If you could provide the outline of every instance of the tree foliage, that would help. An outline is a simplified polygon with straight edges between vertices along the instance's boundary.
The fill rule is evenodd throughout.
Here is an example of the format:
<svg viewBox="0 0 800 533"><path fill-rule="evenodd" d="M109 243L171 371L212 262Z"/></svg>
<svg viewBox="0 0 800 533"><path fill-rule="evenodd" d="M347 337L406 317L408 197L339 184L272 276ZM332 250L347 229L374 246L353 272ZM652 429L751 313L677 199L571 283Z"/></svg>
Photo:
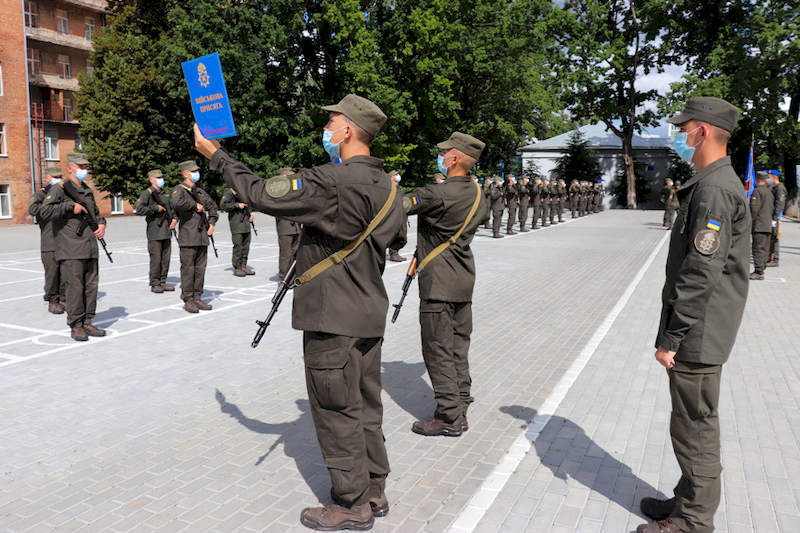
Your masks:
<svg viewBox="0 0 800 533"><path fill-rule="evenodd" d="M563 156L559 158L554 169L555 174L561 179L564 179L568 185L574 180L587 180L594 183L601 173L595 152L588 147L588 142L580 131L576 128L570 136L568 141L566 150Z"/></svg>

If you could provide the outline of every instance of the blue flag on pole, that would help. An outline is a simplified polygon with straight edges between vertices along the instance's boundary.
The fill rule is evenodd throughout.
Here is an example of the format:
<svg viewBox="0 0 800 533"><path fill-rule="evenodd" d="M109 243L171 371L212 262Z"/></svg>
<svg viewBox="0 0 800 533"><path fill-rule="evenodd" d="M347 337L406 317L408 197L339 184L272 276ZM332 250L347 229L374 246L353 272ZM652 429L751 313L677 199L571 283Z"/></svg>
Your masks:
<svg viewBox="0 0 800 533"><path fill-rule="evenodd" d="M747 170L746 174L745 187L746 198L749 199L750 198L755 187L754 153L753 144L751 144L749 155Z"/></svg>
<svg viewBox="0 0 800 533"><path fill-rule="evenodd" d="M194 117L203 136L209 139L216 139L236 136L236 132L218 53L214 53L181 63L189 92Z"/></svg>

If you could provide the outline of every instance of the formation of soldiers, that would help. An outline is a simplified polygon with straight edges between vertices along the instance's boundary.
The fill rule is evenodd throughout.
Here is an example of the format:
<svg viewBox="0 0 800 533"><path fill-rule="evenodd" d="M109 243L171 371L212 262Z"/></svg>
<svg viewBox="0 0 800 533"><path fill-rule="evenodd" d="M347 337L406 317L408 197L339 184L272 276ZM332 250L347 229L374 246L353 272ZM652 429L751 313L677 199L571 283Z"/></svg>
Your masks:
<svg viewBox="0 0 800 533"><path fill-rule="evenodd" d="M254 210L277 217L281 255L280 270L298 272L287 284L293 290L292 327L302 331L305 375L314 426L332 486L330 505L303 509L299 521L316 530L368 529L390 510L384 487L390 469L382 430L381 353L389 303L383 280L387 250L394 255L406 244L407 216L417 216L418 245L406 280L419 276L421 351L434 391L435 405L431 417L414 422L410 431L425 437L457 437L469 430L467 413L472 401L469 361L475 265L471 243L480 224L487 224L491 211L494 236L499 239L504 210L508 211L506 234L512 234L515 221L527 232L528 212L533 207L532 229L560 222L568 204L573 218L602 210L603 182L551 180L544 178L491 178L483 187L469 175L486 146L479 139L457 131L437 146L441 181L402 195L399 172L384 173L382 160L371 156L370 144L388 118L373 102L352 94L324 109L330 114L321 141L332 162L306 170L285 169L266 181L194 128L195 146L229 187L220 204L228 214L233 240L232 267L236 277L255 274L247 265ZM636 533L678 533L713 530L713 516L720 499L720 464L718 406L722 365L729 356L742 316L747 295L750 212L725 148L738 119L738 109L716 98L694 98L670 122L681 128L674 145L681 158L694 163L699 172L680 189L668 185L667 206L681 205L677 221L665 213L665 225L673 226L654 358L668 370L672 404L670 432L682 475L670 500L645 498L639 503L643 513L655 521L638 527ZM70 154L67 169L47 168L47 186L31 200L30 211L40 221L48 310L66 314L75 341L106 334L93 324L98 284L98 241L104 245L105 224L87 184L88 162L81 154ZM199 185L200 169L194 160L180 163L183 181L167 195L161 170L149 172L150 187L138 198L136 213L146 217L152 293L175 290L166 283L172 235L180 247L182 300L188 313L212 309L202 298L208 244L216 251L213 236L219 208ZM772 178L759 173L759 186L750 205L756 220L752 227L761 255L769 246L777 205L774 194L766 188ZM773 241L777 265L779 228Z"/></svg>
<svg viewBox="0 0 800 533"><path fill-rule="evenodd" d="M780 175L759 171L756 175L756 186L750 198L750 209L752 220L752 251L754 270L750 275L750 280L763 280L765 268L779 266L781 223L787 199L787 190L781 179Z"/></svg>
<svg viewBox="0 0 800 533"><path fill-rule="evenodd" d="M509 175L504 179L498 176L486 179L484 183L484 193L490 205L492 216L492 224L487 223L485 227L493 230L493 238L504 238L501 233L503 214L507 211L506 235L517 234L513 229L514 224L518 218L520 232L529 232L528 225L534 230L564 221L564 212L568 207L573 219L602 211L604 191L601 179L593 183L586 180L572 180L567 187L565 180L536 177L531 180L524 175L518 183L515 176Z"/></svg>

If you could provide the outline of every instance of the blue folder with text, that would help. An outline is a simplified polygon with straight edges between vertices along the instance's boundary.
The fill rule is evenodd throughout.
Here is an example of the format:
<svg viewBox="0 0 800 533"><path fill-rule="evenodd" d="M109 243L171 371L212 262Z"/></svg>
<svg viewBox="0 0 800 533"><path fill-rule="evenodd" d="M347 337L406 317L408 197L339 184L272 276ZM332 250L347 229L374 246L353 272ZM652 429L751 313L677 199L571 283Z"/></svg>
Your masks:
<svg viewBox="0 0 800 533"><path fill-rule="evenodd" d="M214 53L181 63L188 89L195 119L203 136L209 139L216 139L236 136L236 132L218 53Z"/></svg>

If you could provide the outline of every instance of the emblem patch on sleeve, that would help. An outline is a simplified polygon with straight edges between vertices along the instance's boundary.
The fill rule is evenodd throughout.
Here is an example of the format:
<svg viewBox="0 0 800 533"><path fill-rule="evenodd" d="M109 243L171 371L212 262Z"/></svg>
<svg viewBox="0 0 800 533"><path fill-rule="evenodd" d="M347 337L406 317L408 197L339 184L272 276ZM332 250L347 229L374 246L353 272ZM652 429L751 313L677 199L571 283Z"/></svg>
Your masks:
<svg viewBox="0 0 800 533"><path fill-rule="evenodd" d="M720 247L720 236L718 231L706 228L701 230L695 235L694 242L695 247L700 254L707 255L709 256L715 253Z"/></svg>
<svg viewBox="0 0 800 533"><path fill-rule="evenodd" d="M412 208L412 202L410 198L408 197L404 197L403 200L403 208L406 213L408 213Z"/></svg>
<svg viewBox="0 0 800 533"><path fill-rule="evenodd" d="M289 178L285 176L277 176L266 180L265 188L268 195L273 198L281 198L287 194L292 188Z"/></svg>

